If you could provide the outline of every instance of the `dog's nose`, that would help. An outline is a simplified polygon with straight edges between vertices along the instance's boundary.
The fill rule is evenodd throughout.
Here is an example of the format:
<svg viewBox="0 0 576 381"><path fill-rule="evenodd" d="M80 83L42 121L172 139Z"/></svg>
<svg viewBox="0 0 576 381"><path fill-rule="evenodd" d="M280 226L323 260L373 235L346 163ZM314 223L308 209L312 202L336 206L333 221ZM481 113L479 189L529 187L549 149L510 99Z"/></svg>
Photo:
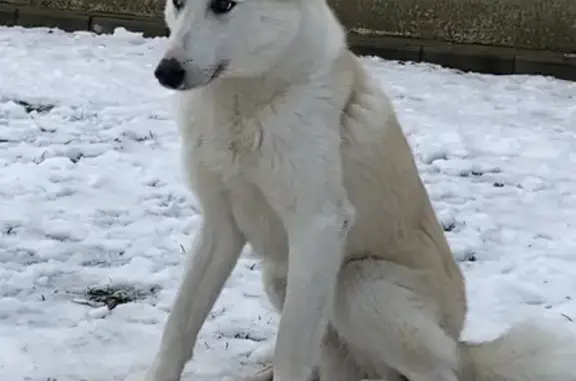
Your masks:
<svg viewBox="0 0 576 381"><path fill-rule="evenodd" d="M184 82L186 73L183 67L178 60L172 58L170 59L162 59L155 70L154 74L157 79L162 85L172 89L176 89L180 87Z"/></svg>

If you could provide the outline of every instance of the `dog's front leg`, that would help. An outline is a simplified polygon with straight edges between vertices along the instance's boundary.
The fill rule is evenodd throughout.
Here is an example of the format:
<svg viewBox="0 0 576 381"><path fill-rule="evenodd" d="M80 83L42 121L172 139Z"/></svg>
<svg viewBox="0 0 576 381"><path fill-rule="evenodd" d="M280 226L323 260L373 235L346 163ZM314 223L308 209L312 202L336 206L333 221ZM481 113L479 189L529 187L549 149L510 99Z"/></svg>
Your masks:
<svg viewBox="0 0 576 381"><path fill-rule="evenodd" d="M145 381L178 381L186 363L192 356L198 333L233 269L245 244L245 240L232 217L228 200L219 193L219 189L215 186L205 192L199 191L198 195L203 205L204 213L203 225L195 241L194 249L186 267L185 273L164 329L159 350L152 365L146 374ZM209 187L210 181L203 177L202 188Z"/></svg>
<svg viewBox="0 0 576 381"><path fill-rule="evenodd" d="M327 208L311 209L311 213L296 214L288 228L290 245L289 272L286 298L278 332L274 361L274 381L305 381L309 379L314 366L317 362L321 340L331 314L337 277L341 266L343 246L348 227L354 217L350 210L331 205Z"/></svg>
<svg viewBox="0 0 576 381"><path fill-rule="evenodd" d="M339 151L337 147L329 154L334 154L335 158L317 157L311 153L308 162L290 166L289 172L283 175L284 186L275 188L275 192L268 192L267 197L282 219L287 230L289 245L289 268L285 301L279 326L273 363L274 381L307 381L310 377L314 366L317 362L323 334L331 315L337 278L341 267L346 236L354 221L354 208L348 200L341 178ZM320 152L317 147L310 147L310 152Z"/></svg>

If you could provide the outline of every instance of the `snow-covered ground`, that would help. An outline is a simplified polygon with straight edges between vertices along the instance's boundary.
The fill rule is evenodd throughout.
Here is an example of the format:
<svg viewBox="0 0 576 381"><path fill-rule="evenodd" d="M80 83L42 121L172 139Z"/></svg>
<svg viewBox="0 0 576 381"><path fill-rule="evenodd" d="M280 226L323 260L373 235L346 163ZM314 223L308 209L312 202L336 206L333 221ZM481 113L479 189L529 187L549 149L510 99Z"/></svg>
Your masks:
<svg viewBox="0 0 576 381"><path fill-rule="evenodd" d="M200 222L194 200L181 183L178 135L170 114L169 93L158 86L151 74L162 50L164 39L147 39L123 31L113 36L96 36L86 33L67 34L43 29L0 28L0 381L111 381L147 364L156 349L159 336L178 283L186 249ZM495 76L461 73L426 64L402 64L365 58L365 66L389 88L416 154L421 172L457 257L468 279L471 313L465 337L488 340L515 320L546 317L561 329L572 327L576 314L576 84L537 76ZM201 334L194 361L188 366L186 380L213 381L247 372L255 366L247 354L274 335L277 318L266 301L259 283L259 267L247 249ZM121 303L111 311L101 303Z"/></svg>

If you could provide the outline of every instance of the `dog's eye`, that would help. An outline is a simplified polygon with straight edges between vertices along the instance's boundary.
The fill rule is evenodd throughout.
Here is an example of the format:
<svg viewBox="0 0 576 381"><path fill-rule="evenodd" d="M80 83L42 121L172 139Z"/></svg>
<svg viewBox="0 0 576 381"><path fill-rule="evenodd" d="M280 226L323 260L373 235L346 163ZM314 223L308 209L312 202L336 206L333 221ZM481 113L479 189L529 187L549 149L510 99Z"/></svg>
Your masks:
<svg viewBox="0 0 576 381"><path fill-rule="evenodd" d="M236 3L235 1L229 0L211 0L210 5L210 9L214 14L218 15L220 14L224 14L230 11L235 7Z"/></svg>
<svg viewBox="0 0 576 381"><path fill-rule="evenodd" d="M184 4L184 0L172 0L172 2L175 8L179 11L183 8Z"/></svg>

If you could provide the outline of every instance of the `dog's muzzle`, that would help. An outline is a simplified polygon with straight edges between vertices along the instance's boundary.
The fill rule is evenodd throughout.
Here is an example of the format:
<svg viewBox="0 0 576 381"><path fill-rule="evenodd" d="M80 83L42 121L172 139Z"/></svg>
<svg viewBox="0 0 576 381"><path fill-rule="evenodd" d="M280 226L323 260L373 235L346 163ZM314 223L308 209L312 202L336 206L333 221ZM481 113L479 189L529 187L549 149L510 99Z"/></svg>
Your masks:
<svg viewBox="0 0 576 381"><path fill-rule="evenodd" d="M157 79L162 86L172 89L177 89L181 88L184 84L186 75L186 71L182 65L178 60L173 58L169 59L162 59L156 68L154 74Z"/></svg>

